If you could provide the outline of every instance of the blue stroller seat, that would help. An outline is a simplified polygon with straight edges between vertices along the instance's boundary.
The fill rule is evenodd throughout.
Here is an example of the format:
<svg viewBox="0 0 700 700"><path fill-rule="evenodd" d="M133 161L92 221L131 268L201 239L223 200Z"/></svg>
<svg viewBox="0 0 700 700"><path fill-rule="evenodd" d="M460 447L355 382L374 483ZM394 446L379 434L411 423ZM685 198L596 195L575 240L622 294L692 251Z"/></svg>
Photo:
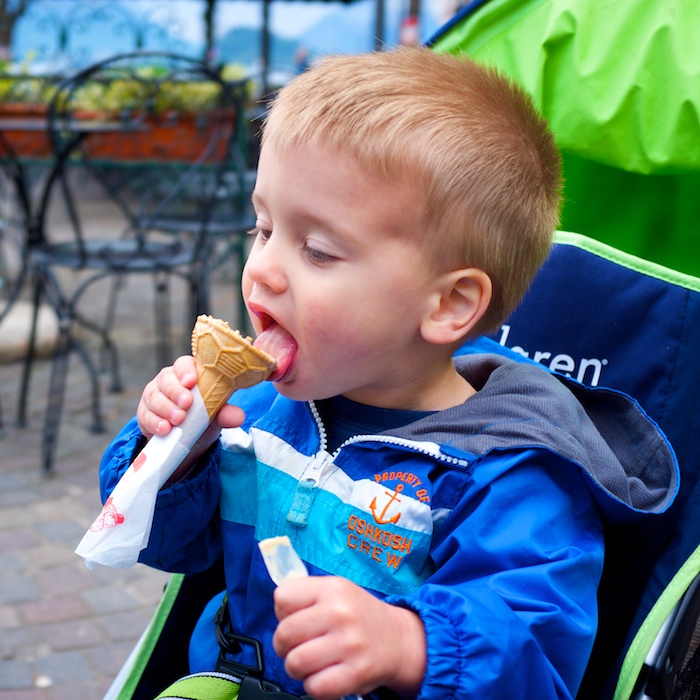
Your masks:
<svg viewBox="0 0 700 700"><path fill-rule="evenodd" d="M463 348L464 353L488 349L494 341L506 353L514 352L589 385L605 385L633 395L664 430L677 452L682 474L679 497L668 512L651 521L606 532L606 564L599 593L600 629L579 698L612 698L624 656L658 598L700 543L700 519L695 516L700 502L700 462L695 444L700 426L700 414L695 410L700 368L696 353L700 343L700 280L623 253L593 239L561 232L551 255L520 306L490 341L480 341ZM653 638L635 641L634 652L644 658ZM674 659L674 673L664 672L668 683L676 676L682 659ZM669 694L650 697L673 697Z"/></svg>
<svg viewBox="0 0 700 700"><path fill-rule="evenodd" d="M616 698L698 698L698 688L681 675L681 659L698 615L699 596L685 596L685 605L691 609L678 618L691 621L670 637L674 643L679 639L683 650L673 647L660 655L658 673L642 664L659 630L667 637L663 621L700 569L700 519L692 517L700 497L700 460L693 446L700 422L694 399L700 380L700 363L694 350L700 346L700 279L673 272L580 235L560 233L551 255L520 306L496 335L465 345L459 353L497 352L542 364L548 369L570 375L586 384L609 386L633 395L664 430L677 451L682 473L681 492L671 511L647 523L608 530L606 564L599 595L600 611L599 633L589 667L578 697L584 700L612 698L623 667ZM152 700L164 688L187 673L187 643L195 622L208 599L223 588L223 572L214 569L202 574L172 577L154 619L106 698L122 700ZM674 686L686 688L686 695L643 695L654 683L669 691Z"/></svg>

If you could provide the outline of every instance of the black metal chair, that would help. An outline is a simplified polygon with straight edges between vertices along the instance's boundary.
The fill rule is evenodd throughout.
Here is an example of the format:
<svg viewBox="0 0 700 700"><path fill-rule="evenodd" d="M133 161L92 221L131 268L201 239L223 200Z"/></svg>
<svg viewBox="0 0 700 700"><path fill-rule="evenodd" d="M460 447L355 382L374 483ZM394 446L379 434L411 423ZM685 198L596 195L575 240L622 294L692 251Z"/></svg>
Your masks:
<svg viewBox="0 0 700 700"><path fill-rule="evenodd" d="M197 60L162 52L138 52L111 57L61 82L49 106L49 128L55 151L55 162L42 195L37 224L29 231L29 264L34 286L34 321L20 389L19 424L25 424L36 328L36 314L42 301L48 301L59 321L59 336L53 359L42 445L43 468L51 470L64 399L69 353L76 351L89 372L92 398L92 431L102 431L98 366L84 337L75 332L80 327L95 336L110 372L112 390L121 390L117 352L112 333L118 285L127 274L151 274L155 281L157 364L161 366L171 362L169 283L174 274L187 282L190 300L184 327L191 328L197 314L208 311L209 274L216 245L223 240L229 248L228 254L242 255L242 234L250 225L239 143L244 115L246 81L225 82L216 70ZM96 187L107 206L121 218L119 231L87 230L83 208L93 196L79 195ZM82 302L98 293L96 283L111 277L116 286L104 293L108 300L102 319L84 313ZM67 233L52 224L51 211L62 201L69 224Z"/></svg>

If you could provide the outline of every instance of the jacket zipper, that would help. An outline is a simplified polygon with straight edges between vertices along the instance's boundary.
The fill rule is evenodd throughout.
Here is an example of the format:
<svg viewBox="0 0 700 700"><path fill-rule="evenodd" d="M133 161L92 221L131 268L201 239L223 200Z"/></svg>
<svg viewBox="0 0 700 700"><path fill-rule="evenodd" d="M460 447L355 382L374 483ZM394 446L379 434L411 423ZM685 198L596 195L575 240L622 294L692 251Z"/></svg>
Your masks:
<svg viewBox="0 0 700 700"><path fill-rule="evenodd" d="M314 402L309 402L310 409L318 430L320 443L319 448L309 464L301 475L296 487L291 505L286 517L286 521L298 527L306 526L309 514L320 478L327 464L333 461L333 457L327 451L327 433Z"/></svg>
<svg viewBox="0 0 700 700"><path fill-rule="evenodd" d="M367 441L399 446L405 447L414 452L428 456L436 460L451 466L459 466L466 467L470 464L468 460L446 455L439 450L435 451L422 447L414 441L399 437L380 435L357 435L348 439L338 447L333 454L333 458L345 447L354 443Z"/></svg>
<svg viewBox="0 0 700 700"><path fill-rule="evenodd" d="M319 448L309 464L302 474L297 484L292 503L286 517L286 521L300 527L306 526L308 519L308 515L311 508L320 479L327 465L331 463L343 448L354 443L368 441L377 442L404 447L452 466L467 466L469 461L446 455L441 452L423 448L414 441L391 436L379 435L360 435L354 436L345 441L331 454L327 450L327 432L314 401L310 401L308 404L319 434Z"/></svg>

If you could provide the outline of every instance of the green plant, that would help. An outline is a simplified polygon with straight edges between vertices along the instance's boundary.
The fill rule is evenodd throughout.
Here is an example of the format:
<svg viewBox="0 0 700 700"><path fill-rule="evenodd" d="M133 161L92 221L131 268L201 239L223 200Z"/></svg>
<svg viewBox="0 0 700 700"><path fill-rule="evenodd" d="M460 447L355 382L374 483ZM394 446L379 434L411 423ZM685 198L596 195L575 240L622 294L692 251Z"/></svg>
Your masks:
<svg viewBox="0 0 700 700"><path fill-rule="evenodd" d="M23 75L11 76L0 77L0 103L45 104L49 102L53 95L56 87L55 82L49 80L36 77L30 77Z"/></svg>
<svg viewBox="0 0 700 700"><path fill-rule="evenodd" d="M108 81L95 81L87 84L70 96L71 108L116 113L126 110L138 110L148 103L157 112L164 112L169 110L199 112L214 107L218 89L212 82L162 80L164 71L156 66L144 66L123 77L116 76ZM57 79L30 76L25 73L0 75L0 103L49 104L57 85ZM245 78L245 69L239 65L232 64L222 68L222 77L228 82L237 82ZM253 87L252 80L246 87L246 98L252 94Z"/></svg>

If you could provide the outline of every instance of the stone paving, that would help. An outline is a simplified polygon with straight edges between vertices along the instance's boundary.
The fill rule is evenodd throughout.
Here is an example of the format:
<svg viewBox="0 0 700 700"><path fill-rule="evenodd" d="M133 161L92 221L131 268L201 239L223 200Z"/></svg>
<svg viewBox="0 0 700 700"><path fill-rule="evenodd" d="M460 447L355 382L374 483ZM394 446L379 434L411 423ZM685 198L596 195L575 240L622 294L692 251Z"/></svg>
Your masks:
<svg viewBox="0 0 700 700"><path fill-rule="evenodd" d="M5 427L0 443L0 661L0 699L5 700L100 698L146 625L161 594L166 575L140 566L123 571L100 568L91 572L72 551L100 509L97 476L99 458L111 434L91 434L87 429L88 401L80 374L72 370L54 473L49 477L43 476L40 465L40 433L43 416L41 411L47 385L48 363L41 362L35 379L29 426L23 429L14 428L14 412L18 386L19 364L0 366L0 384ZM109 431L114 432L133 412L140 392L132 380L121 395L105 395L104 410Z"/></svg>
<svg viewBox="0 0 700 700"><path fill-rule="evenodd" d="M20 429L15 424L20 368L18 363L0 364L0 403L5 424L0 439L0 700L90 700L101 698L147 624L163 590L167 575L140 565L128 570L114 570L100 567L90 572L73 550L100 510L97 471L100 457L111 438L133 414L143 386L156 373L155 348L148 333L152 322L150 279L130 280L123 292L117 324L125 390L117 395L103 391L103 412L107 428L104 434L89 433L89 396L84 369L76 357L72 358L54 471L49 477L42 474L40 463L40 436L48 384L49 362L39 361L33 382L28 427ZM211 312L235 322L236 284L219 279L212 297L222 306ZM186 348L190 328L184 329L184 320L178 331L178 351ZM174 291L173 310L176 316L182 300Z"/></svg>

